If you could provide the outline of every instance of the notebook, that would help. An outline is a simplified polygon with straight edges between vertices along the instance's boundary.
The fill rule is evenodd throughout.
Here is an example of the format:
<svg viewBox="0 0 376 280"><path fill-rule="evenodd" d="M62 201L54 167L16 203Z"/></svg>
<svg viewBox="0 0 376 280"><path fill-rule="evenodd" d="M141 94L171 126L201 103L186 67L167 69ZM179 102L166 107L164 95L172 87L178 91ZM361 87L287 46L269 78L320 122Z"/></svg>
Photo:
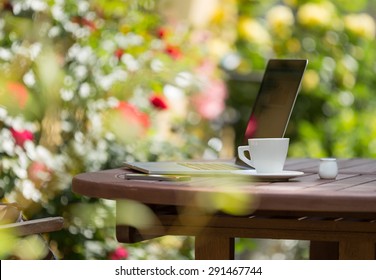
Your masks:
<svg viewBox="0 0 376 280"><path fill-rule="evenodd" d="M270 59L267 64L259 89L256 99L252 108L250 105L250 115L248 123L242 135L245 144L249 138L275 138L284 137L285 132L300 88L301 83L308 61L305 59ZM231 174L235 170L243 170L252 169L252 167L246 165L237 157L232 161L214 160L216 161L180 161L174 162L170 161L158 162L124 162L125 166L131 169L148 174L174 174L204 175L215 174Z"/></svg>

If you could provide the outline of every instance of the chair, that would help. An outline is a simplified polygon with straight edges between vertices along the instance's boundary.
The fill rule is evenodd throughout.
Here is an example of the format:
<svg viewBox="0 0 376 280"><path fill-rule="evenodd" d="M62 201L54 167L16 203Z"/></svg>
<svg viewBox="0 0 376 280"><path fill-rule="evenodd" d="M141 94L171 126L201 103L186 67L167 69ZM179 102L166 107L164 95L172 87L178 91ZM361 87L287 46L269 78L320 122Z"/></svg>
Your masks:
<svg viewBox="0 0 376 280"><path fill-rule="evenodd" d="M13 203L0 203L0 239L3 233L7 233L13 237L18 238L35 235L39 236L40 240L42 240L48 251L47 255L42 259L55 259L55 256L47 244L44 238L41 234L46 233L62 230L64 223L64 219L61 217L52 217L42 218L31 220L25 220L23 217L22 212L20 208L17 204Z"/></svg>

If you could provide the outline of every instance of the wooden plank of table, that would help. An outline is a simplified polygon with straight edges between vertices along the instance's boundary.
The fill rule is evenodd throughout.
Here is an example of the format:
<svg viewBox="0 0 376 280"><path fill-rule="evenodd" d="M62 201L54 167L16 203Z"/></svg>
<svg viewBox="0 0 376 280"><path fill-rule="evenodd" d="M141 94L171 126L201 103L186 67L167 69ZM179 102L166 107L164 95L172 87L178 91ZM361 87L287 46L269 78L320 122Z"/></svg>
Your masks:
<svg viewBox="0 0 376 280"><path fill-rule="evenodd" d="M337 159L338 166L341 173L358 173L362 170L364 166L374 163L374 159L354 158L350 158L352 159ZM307 161L306 161L301 164L295 164L291 166L288 164L285 165L288 167L293 169L291 170L298 170L317 174L318 172L320 161L319 159L312 159Z"/></svg>
<svg viewBox="0 0 376 280"><path fill-rule="evenodd" d="M354 160L349 160L350 164L355 162L357 164L346 166L347 167L344 166L340 168L340 172L343 173L354 173L365 174L374 173L375 175L376 169L376 161L373 159L352 159Z"/></svg>
<svg viewBox="0 0 376 280"><path fill-rule="evenodd" d="M166 235L172 234L197 236L203 234L212 234L220 236L239 237L246 237L263 238L271 238L282 239L287 238L289 234L302 240L333 241L339 240L339 238L347 238L348 235L355 236L367 236L371 240L376 240L376 223L369 221L361 221L354 219L342 219L332 218L330 219L302 217L301 218L291 217L287 218L283 217L266 217L256 216L246 217L224 216L207 216L193 215L190 217L175 215L158 215L160 223L151 226L143 233Z"/></svg>
<svg viewBox="0 0 376 280"><path fill-rule="evenodd" d="M350 238L342 240L340 240L339 245L339 259L344 260L374 260L376 256L375 251L375 241L373 240L359 240L355 238Z"/></svg>
<svg viewBox="0 0 376 280"><path fill-rule="evenodd" d="M201 220L200 216L194 216L190 218L182 218L175 215L159 215L161 224L155 225L151 225L146 235L151 236L156 233L163 235L173 235L196 236L196 244L195 246L197 259L232 259L234 254L233 238L237 237L250 238L308 240L313 240L310 257L314 259L320 259L325 258L330 259L338 257L342 259L375 259L376 223L365 221L334 219L308 218L295 219L287 218L259 217L257 216L248 218L244 217L237 217L215 216L209 221L206 216ZM124 242L120 235L117 240ZM331 255L330 250L336 250ZM205 220L207 224L203 224Z"/></svg>
<svg viewBox="0 0 376 280"><path fill-rule="evenodd" d="M376 179L375 175L363 175L347 174L351 175L346 178L335 180L319 180L304 182L299 182L299 184L277 183L264 186L256 187L254 189L259 198L258 209L262 210L289 211L304 211L319 212L321 211L351 213L373 212L376 213L376 192L352 192L348 190L366 185L369 189L373 184L376 188ZM280 190L277 186L281 186ZM301 187L306 186L306 188Z"/></svg>
<svg viewBox="0 0 376 280"><path fill-rule="evenodd" d="M347 173L340 173L336 180L320 180L316 174L306 174L301 177L294 178L287 182L256 182L246 178L241 182L234 183L233 178L194 177L188 182L154 182L130 180L125 180L119 176L130 170L116 169L97 172L81 174L75 177L73 181L73 191L93 197L112 199L119 199L123 198L135 200L147 204L173 205L182 206L196 205L197 198L216 192L221 191L221 187L226 186L249 195L254 195L260 203L258 204L259 210L270 211L275 210L297 212L303 211L320 212L376 212L376 195L374 191L367 192L364 188L362 192L349 191L355 187L368 186L370 190L373 182L369 174L360 176L349 169ZM368 166L369 160L346 160L346 164L356 164L355 167ZM308 165L313 163L309 160L303 160ZM358 176L353 178L350 176Z"/></svg>
<svg viewBox="0 0 376 280"><path fill-rule="evenodd" d="M322 184L319 184L315 186L310 187L305 190L310 191L325 191L323 192L332 191L340 191L353 188L358 186L361 185L369 183L373 183L376 188L376 175L347 175L348 177L330 181L325 180L324 179Z"/></svg>
<svg viewBox="0 0 376 280"><path fill-rule="evenodd" d="M195 260L230 260L234 259L234 238L229 237L217 236L202 234L195 237Z"/></svg>
<svg viewBox="0 0 376 280"><path fill-rule="evenodd" d="M367 182L357 185L341 190L343 192L352 192L357 193L361 192L368 193L375 193L376 191L376 182L374 181L370 181L368 182Z"/></svg>
<svg viewBox="0 0 376 280"><path fill-rule="evenodd" d="M339 258L339 242L321 241L310 241L309 252L309 259L312 260L338 260Z"/></svg>

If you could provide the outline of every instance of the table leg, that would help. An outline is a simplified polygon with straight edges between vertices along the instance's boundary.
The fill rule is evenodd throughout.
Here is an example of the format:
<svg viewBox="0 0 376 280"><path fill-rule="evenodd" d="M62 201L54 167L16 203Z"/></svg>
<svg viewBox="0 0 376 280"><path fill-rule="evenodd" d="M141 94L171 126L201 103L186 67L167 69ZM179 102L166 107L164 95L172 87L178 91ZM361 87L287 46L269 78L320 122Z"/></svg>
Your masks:
<svg viewBox="0 0 376 280"><path fill-rule="evenodd" d="M310 244L309 258L312 260L338 260L339 256L339 244L338 242L326 241L311 241Z"/></svg>
<svg viewBox="0 0 376 280"><path fill-rule="evenodd" d="M200 235L195 237L195 259L200 260L228 260L234 259L234 238L224 237L220 237L208 235Z"/></svg>
<svg viewBox="0 0 376 280"><path fill-rule="evenodd" d="M339 259L346 260L370 260L375 259L376 255L375 254L375 242L371 241L367 241L363 240L361 241L357 239L352 239L350 240L341 240L339 243Z"/></svg>

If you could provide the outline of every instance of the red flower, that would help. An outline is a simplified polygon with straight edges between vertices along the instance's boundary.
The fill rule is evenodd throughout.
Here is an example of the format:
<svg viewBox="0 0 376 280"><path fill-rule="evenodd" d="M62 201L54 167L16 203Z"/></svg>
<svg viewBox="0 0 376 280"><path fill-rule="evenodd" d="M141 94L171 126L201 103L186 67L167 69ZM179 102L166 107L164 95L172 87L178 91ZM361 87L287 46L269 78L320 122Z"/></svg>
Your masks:
<svg viewBox="0 0 376 280"><path fill-rule="evenodd" d="M182 56L181 50L177 47L176 46L168 45L167 47L166 45L165 52L169 55L174 59L180 59Z"/></svg>
<svg viewBox="0 0 376 280"><path fill-rule="evenodd" d="M162 39L166 38L166 37L168 33L167 29L162 27L160 27L159 29L158 27L157 34L158 38Z"/></svg>
<svg viewBox="0 0 376 280"><path fill-rule="evenodd" d="M146 135L150 126L150 120L149 116L145 113L141 111L135 106L131 104L124 101L120 101L116 107L109 110L103 115L104 127L110 131L120 141L128 143Z"/></svg>
<svg viewBox="0 0 376 280"><path fill-rule="evenodd" d="M83 17L77 16L72 18L72 22L79 24L79 25L88 27L91 31L95 31L97 28L94 22Z"/></svg>
<svg viewBox="0 0 376 280"><path fill-rule="evenodd" d="M110 252L109 257L109 259L114 260L123 260L128 258L128 251L123 247L119 247L114 250L115 251Z"/></svg>
<svg viewBox="0 0 376 280"><path fill-rule="evenodd" d="M118 48L114 53L115 56L119 61L124 53L124 50L120 48Z"/></svg>
<svg viewBox="0 0 376 280"><path fill-rule="evenodd" d="M26 88L23 84L15 82L11 82L7 84L7 87L11 94L13 94L16 99L18 103L20 108L24 108L26 104L28 97L28 92Z"/></svg>
<svg viewBox="0 0 376 280"><path fill-rule="evenodd" d="M163 110L168 109L168 104L165 98L162 96L156 95L152 95L149 100L152 105L157 109Z"/></svg>
<svg viewBox="0 0 376 280"><path fill-rule="evenodd" d="M82 21L82 25L87 27L93 31L95 31L97 28L94 22L85 18L83 18Z"/></svg>
<svg viewBox="0 0 376 280"><path fill-rule="evenodd" d="M12 134L13 138L14 138L17 145L23 147L25 142L28 141L33 141L34 138L32 132L31 132L27 130L19 131L12 128L10 130Z"/></svg>

